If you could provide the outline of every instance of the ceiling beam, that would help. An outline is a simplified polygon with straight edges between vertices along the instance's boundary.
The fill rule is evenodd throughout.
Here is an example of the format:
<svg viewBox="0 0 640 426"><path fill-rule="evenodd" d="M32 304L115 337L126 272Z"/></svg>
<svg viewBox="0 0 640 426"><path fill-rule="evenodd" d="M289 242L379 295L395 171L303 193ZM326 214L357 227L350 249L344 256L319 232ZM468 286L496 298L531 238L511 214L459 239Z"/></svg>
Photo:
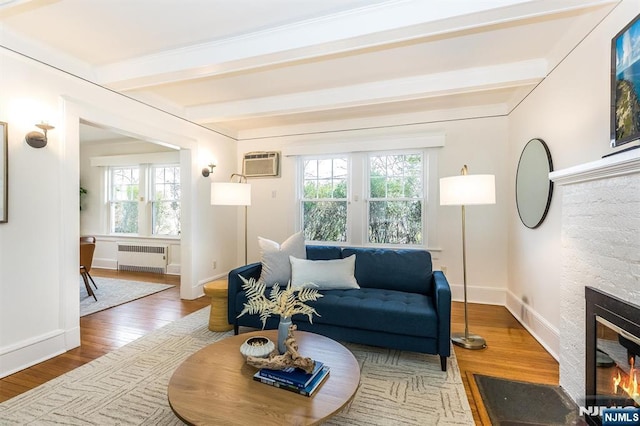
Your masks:
<svg viewBox="0 0 640 426"><path fill-rule="evenodd" d="M186 108L186 114L189 119L201 123L238 120L276 115L291 114L377 104L449 95L532 85L537 83L545 77L548 70L546 60L537 59L495 66L480 67L441 73L366 83L328 89L228 102L216 103Z"/></svg>
<svg viewBox="0 0 640 426"><path fill-rule="evenodd" d="M94 72L98 82L117 90L126 91L175 82L273 66L285 63L307 60L324 56L457 32L481 27L565 12L571 10L612 3L618 0L565 0L561 2L550 0L498 0L478 2L453 2L449 0L404 0L385 3L229 39L200 44L97 67Z"/></svg>

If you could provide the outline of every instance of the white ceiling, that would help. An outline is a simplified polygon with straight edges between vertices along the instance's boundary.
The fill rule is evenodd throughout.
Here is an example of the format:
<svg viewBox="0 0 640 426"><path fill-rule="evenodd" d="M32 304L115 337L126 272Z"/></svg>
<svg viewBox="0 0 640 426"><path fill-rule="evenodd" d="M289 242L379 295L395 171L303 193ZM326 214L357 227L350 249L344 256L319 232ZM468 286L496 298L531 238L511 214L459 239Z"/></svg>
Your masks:
<svg viewBox="0 0 640 426"><path fill-rule="evenodd" d="M0 44L89 80L234 137L245 130L403 114L436 115L439 119L507 114L619 3L615 0L0 0Z"/></svg>

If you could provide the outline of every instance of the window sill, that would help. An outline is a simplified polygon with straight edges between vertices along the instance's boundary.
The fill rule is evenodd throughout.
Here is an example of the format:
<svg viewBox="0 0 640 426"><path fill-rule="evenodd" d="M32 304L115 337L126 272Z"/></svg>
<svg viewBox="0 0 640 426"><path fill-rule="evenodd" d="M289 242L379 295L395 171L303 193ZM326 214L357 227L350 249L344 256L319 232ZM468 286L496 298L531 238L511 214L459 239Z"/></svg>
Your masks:
<svg viewBox="0 0 640 426"><path fill-rule="evenodd" d="M181 236L145 236L129 234L92 234L98 239L104 241L114 241L126 239L127 240L151 240L162 241L181 242Z"/></svg>

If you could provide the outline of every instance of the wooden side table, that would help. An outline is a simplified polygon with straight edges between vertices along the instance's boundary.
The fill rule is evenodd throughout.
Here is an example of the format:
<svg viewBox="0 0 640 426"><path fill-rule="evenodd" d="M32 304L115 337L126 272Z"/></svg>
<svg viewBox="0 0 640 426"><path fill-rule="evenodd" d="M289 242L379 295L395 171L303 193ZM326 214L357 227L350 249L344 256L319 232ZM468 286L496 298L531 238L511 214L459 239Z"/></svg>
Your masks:
<svg viewBox="0 0 640 426"><path fill-rule="evenodd" d="M211 298L211 306L208 329L212 331L227 331L232 329L233 325L229 324L227 319L228 301L227 297L228 289L228 285L226 280L219 280L206 283L203 287L204 293Z"/></svg>

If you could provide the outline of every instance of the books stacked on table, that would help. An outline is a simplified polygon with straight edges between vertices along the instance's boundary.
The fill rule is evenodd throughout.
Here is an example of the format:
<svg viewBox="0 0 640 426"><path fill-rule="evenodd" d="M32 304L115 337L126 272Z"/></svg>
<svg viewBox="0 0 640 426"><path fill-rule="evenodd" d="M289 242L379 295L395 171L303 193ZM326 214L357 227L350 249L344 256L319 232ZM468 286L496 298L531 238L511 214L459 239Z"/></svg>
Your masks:
<svg viewBox="0 0 640 426"><path fill-rule="evenodd" d="M276 387L298 393L307 396L311 396L320 386L329 374L329 367L319 361L315 361L314 370L310 373L306 373L304 370L292 367L282 370L261 369L253 375L254 380Z"/></svg>

